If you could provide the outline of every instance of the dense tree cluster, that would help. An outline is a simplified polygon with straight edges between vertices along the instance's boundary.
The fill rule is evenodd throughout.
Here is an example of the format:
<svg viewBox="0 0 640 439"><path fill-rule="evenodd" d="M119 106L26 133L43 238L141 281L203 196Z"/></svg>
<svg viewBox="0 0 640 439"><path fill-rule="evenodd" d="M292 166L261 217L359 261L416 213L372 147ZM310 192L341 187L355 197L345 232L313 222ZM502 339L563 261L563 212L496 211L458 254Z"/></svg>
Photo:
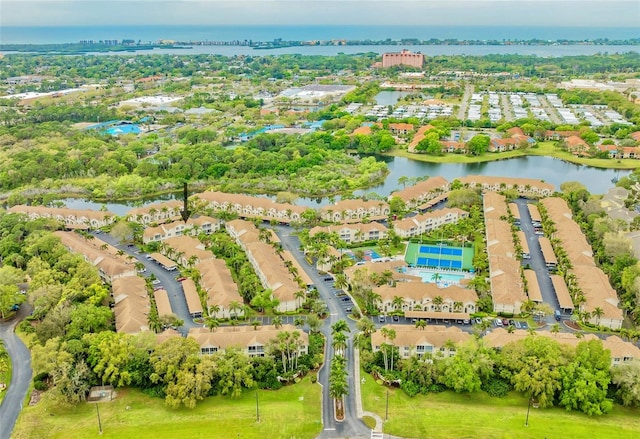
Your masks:
<svg viewBox="0 0 640 439"><path fill-rule="evenodd" d="M486 346L481 339L474 338L462 345L447 344L448 351L455 350L455 356L442 357L439 352L421 358L417 356L398 359L398 348L394 344L395 334L387 331L385 342L375 354L371 352L370 344L361 343L363 364L366 371L383 377L387 383L399 383L402 389L411 396L450 389L457 392L477 392L483 390L493 396L503 396L510 390L521 392L537 401L540 407L561 406L569 410L578 410L590 415L601 415L609 412L613 405L611 394L626 405L638 405L638 393L640 389L640 381L634 380L638 373L638 368L633 363L622 368L611 368L611 356L599 340L581 341L575 348L561 344L552 338L531 335L521 340L509 343L498 351ZM392 369L390 360L395 355L397 362Z"/></svg>

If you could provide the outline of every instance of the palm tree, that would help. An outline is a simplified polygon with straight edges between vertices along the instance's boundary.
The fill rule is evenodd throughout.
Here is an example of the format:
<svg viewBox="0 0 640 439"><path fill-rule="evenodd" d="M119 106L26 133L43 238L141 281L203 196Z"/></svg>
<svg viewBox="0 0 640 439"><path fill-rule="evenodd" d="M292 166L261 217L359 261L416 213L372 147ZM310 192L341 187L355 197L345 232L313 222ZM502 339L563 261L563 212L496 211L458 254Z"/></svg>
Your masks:
<svg viewBox="0 0 640 439"><path fill-rule="evenodd" d="M345 320L339 320L331 326L332 330L332 334L335 334L345 332L350 332L349 326Z"/></svg>
<svg viewBox="0 0 640 439"><path fill-rule="evenodd" d="M596 325L598 325L600 324L600 320L604 314L603 308L597 307L593 310L592 314L596 319Z"/></svg>
<svg viewBox="0 0 640 439"><path fill-rule="evenodd" d="M427 323L424 319L420 319L415 322L415 326L416 328L424 330L424 329L427 325Z"/></svg>
<svg viewBox="0 0 640 439"><path fill-rule="evenodd" d="M251 324L254 328L254 330L257 330L257 327L261 325L263 323L259 320L256 319L252 321Z"/></svg>
<svg viewBox="0 0 640 439"><path fill-rule="evenodd" d="M453 308L455 312L461 312L461 311L463 307L463 303L459 301L455 301L453 304Z"/></svg>
<svg viewBox="0 0 640 439"><path fill-rule="evenodd" d="M440 296L436 296L433 300L433 304L438 312L439 311L440 311L444 302L442 297Z"/></svg>
<svg viewBox="0 0 640 439"><path fill-rule="evenodd" d="M560 325L558 323L554 323L556 324L553 324L550 330L550 332L556 335L560 332Z"/></svg>
<svg viewBox="0 0 640 439"><path fill-rule="evenodd" d="M347 344L347 336L343 332L339 332L333 336L332 346L334 349L335 355L344 355L344 351L346 350Z"/></svg>
<svg viewBox="0 0 640 439"><path fill-rule="evenodd" d="M335 287L344 290L349 286L349 284L346 277L347 276L342 273L338 273L340 274L336 274L334 283Z"/></svg>
<svg viewBox="0 0 640 439"><path fill-rule="evenodd" d="M303 300L306 296L306 292L302 290L299 290L294 293L294 297L298 300L298 303L297 308L300 308L302 305L302 298Z"/></svg>
<svg viewBox="0 0 640 439"><path fill-rule="evenodd" d="M276 316L272 319L272 323L273 325L276 329L280 329L283 325L282 317L280 316Z"/></svg>
<svg viewBox="0 0 640 439"><path fill-rule="evenodd" d="M436 272L431 277L432 282L437 284L442 278L442 276L440 273Z"/></svg>
<svg viewBox="0 0 640 439"><path fill-rule="evenodd" d="M394 296L392 301L392 305L396 311L398 310L402 310L402 308L405 302L404 303L404 298L400 296Z"/></svg>
<svg viewBox="0 0 640 439"><path fill-rule="evenodd" d="M215 329L215 328L219 327L220 323L216 318L210 317L205 317L205 325L212 333Z"/></svg>
<svg viewBox="0 0 640 439"><path fill-rule="evenodd" d="M294 320L294 326L301 328L304 327L305 323L304 319L300 317L296 317Z"/></svg>
<svg viewBox="0 0 640 439"><path fill-rule="evenodd" d="M376 328L374 322L368 318L362 317L357 321L356 326L358 330L362 332L365 336L368 336L375 332Z"/></svg>
<svg viewBox="0 0 640 439"><path fill-rule="evenodd" d="M229 314L233 321L233 318L237 318L237 312L241 310L242 309L242 305L237 301L231 301L229 304ZM233 317L232 319L232 314L234 314Z"/></svg>
<svg viewBox="0 0 640 439"><path fill-rule="evenodd" d="M215 316L220 310L220 306L216 305L212 305L208 306L208 315L211 317Z"/></svg>

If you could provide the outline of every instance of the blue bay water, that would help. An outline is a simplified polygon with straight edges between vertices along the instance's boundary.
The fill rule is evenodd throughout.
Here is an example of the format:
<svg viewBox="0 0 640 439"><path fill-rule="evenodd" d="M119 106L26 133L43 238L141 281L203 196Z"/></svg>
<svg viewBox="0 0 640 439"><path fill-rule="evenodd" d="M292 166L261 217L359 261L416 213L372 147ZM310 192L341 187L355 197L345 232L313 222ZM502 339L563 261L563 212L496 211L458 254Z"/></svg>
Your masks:
<svg viewBox="0 0 640 439"><path fill-rule="evenodd" d="M613 40L631 39L640 37L640 32L637 28L609 27L475 26L339 26L335 25L311 26L263 26L97 26L19 27L3 26L0 30L0 44L20 44L73 43L81 40L128 39L145 42L155 42L161 39L181 41L228 41L237 40L270 41L277 38L284 40L328 40L337 39L360 40L368 39L375 40L414 38L425 40L433 38L442 39L475 40L531 39L554 40L566 39L575 40L606 38Z"/></svg>

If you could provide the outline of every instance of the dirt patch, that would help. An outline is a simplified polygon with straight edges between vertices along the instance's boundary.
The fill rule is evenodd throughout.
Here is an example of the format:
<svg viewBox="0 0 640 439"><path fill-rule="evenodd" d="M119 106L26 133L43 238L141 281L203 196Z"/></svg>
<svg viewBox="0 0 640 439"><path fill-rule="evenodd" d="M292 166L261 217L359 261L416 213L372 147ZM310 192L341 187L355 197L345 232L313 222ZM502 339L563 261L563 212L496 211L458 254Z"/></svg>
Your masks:
<svg viewBox="0 0 640 439"><path fill-rule="evenodd" d="M33 390L30 396L29 406L32 406L36 405L39 401L41 397L42 392L37 390Z"/></svg>
<svg viewBox="0 0 640 439"><path fill-rule="evenodd" d="M573 321L565 321L564 324L567 327L573 330L579 331L581 329L577 323Z"/></svg>

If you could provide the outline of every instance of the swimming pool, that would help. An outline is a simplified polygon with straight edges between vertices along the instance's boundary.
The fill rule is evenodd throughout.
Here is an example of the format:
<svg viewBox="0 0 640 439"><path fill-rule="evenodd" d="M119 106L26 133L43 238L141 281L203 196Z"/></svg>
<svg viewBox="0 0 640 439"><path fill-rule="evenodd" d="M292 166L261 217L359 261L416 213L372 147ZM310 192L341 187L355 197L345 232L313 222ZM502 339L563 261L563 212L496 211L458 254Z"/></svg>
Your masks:
<svg viewBox="0 0 640 439"><path fill-rule="evenodd" d="M469 279L473 277L470 273L466 273L444 272L440 271L420 268L405 268L403 272L410 275L421 277L423 282L428 283L436 283L439 285L459 285L463 279ZM436 273L438 274L437 279L433 277Z"/></svg>

